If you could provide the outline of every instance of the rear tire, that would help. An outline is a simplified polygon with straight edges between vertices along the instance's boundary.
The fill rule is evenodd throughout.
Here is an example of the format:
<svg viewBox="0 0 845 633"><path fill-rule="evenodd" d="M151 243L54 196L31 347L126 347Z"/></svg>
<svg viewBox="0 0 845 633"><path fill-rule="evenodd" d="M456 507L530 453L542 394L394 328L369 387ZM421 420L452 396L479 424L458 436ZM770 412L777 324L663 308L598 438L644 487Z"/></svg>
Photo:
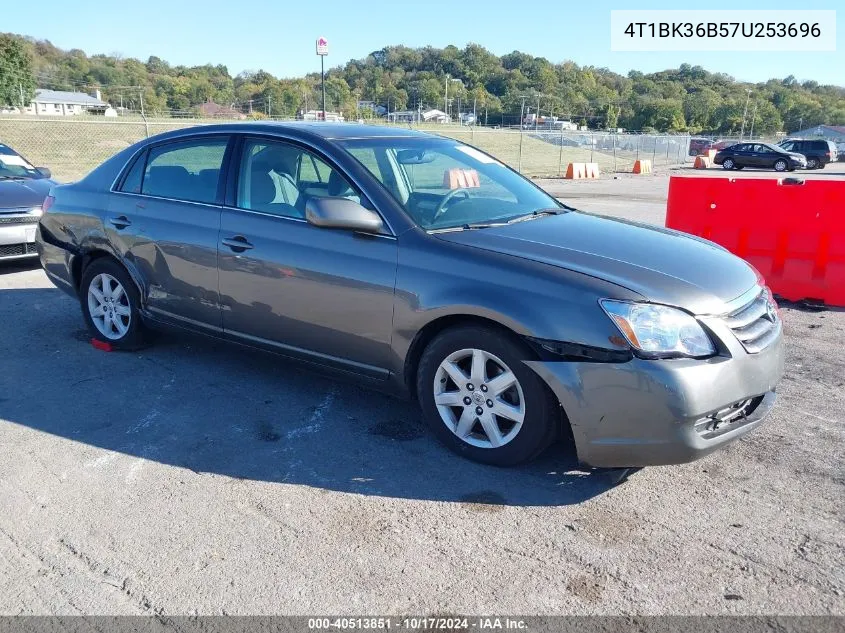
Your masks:
<svg viewBox="0 0 845 633"><path fill-rule="evenodd" d="M818 159L814 158L809 158L807 161L807 169L816 169L820 168L820 162Z"/></svg>
<svg viewBox="0 0 845 633"><path fill-rule="evenodd" d="M788 162L784 159L778 159L773 166L774 170L778 172L782 172L786 171L788 167Z"/></svg>
<svg viewBox="0 0 845 633"><path fill-rule="evenodd" d="M80 287L80 301L84 319L92 337L117 349L130 350L138 349L144 345L144 330L138 310L140 303L140 295L134 282L124 267L111 258L104 257L95 260L85 269Z"/></svg>
<svg viewBox="0 0 845 633"><path fill-rule="evenodd" d="M523 361L532 358L532 352L508 332L482 326L462 326L444 331L428 344L419 362L416 388L424 419L436 437L454 452L478 462L499 466L511 466L530 461L547 448L556 437L560 415L558 403L541 379Z"/></svg>
<svg viewBox="0 0 845 633"><path fill-rule="evenodd" d="M730 170L734 169L735 165L735 164L734 160L730 158L726 158L723 162L722 167L726 170Z"/></svg>

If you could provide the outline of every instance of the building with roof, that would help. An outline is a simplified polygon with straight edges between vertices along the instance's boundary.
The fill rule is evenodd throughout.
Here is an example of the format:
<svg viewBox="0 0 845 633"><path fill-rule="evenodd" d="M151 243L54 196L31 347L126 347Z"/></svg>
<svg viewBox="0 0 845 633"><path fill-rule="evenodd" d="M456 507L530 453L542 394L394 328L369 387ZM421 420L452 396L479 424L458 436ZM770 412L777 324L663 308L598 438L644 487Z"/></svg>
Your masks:
<svg viewBox="0 0 845 633"><path fill-rule="evenodd" d="M34 98L28 107L24 109L24 114L50 116L69 116L88 113L109 116L116 116L117 112L101 99L100 91L98 89L93 96L83 92L59 91L43 89L36 89Z"/></svg>
<svg viewBox="0 0 845 633"><path fill-rule="evenodd" d="M821 138L839 143L845 142L845 126L836 126L820 125L790 133L789 137L812 138Z"/></svg>
<svg viewBox="0 0 845 633"><path fill-rule="evenodd" d="M198 112L200 116L205 117L221 118L242 120L246 119L246 115L238 110L231 107L221 105L214 102L209 98L206 102L198 106Z"/></svg>

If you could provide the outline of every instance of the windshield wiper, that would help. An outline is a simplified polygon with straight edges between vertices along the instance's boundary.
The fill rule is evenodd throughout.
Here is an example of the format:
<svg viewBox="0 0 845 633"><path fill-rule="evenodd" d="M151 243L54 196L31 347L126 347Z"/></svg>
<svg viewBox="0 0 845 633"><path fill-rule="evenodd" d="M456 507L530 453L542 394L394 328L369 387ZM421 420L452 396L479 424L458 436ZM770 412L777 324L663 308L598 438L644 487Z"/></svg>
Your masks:
<svg viewBox="0 0 845 633"><path fill-rule="evenodd" d="M544 209L536 210L528 214L518 216L509 220L506 224L511 224L524 221L536 219L535 218L552 215L558 215L565 212L567 209L548 208L550 209Z"/></svg>
<svg viewBox="0 0 845 633"><path fill-rule="evenodd" d="M489 223L467 223L457 226L432 229L428 229L430 233L438 233L459 231L490 228L495 227L505 226L509 223L497 222L491 222Z"/></svg>
<svg viewBox="0 0 845 633"><path fill-rule="evenodd" d="M0 176L0 180L25 180L26 178L22 176Z"/></svg>

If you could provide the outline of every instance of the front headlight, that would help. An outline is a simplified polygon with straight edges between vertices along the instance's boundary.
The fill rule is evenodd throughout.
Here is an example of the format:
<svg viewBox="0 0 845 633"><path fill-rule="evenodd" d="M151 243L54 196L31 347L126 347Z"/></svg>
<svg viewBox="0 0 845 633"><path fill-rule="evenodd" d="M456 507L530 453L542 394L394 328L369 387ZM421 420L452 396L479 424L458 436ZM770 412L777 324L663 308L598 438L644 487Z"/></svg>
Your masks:
<svg viewBox="0 0 845 633"><path fill-rule="evenodd" d="M712 341L697 320L690 315L678 309L663 305L606 300L599 303L639 355L648 358L688 357L699 358L715 355L716 351Z"/></svg>

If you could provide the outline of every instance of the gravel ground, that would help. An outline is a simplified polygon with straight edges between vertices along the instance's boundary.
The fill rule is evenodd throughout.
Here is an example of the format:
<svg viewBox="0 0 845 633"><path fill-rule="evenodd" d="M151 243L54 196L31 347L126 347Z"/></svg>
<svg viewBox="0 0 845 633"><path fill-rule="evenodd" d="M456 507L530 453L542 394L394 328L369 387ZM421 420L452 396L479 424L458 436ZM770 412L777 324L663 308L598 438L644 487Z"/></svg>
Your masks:
<svg viewBox="0 0 845 633"><path fill-rule="evenodd" d="M272 357L200 339L163 338L141 353L103 353L90 347L77 304L51 286L40 269L0 266L0 612L6 614L375 614L845 614L845 531L843 525L845 390L845 311L783 307L789 360L778 406L763 428L717 453L694 464L644 469L616 487L605 472L579 470L566 446L558 446L527 467L504 470L467 463L441 447L423 429L415 406L314 374ZM661 223L668 177L660 175L585 183L543 182L552 192L589 211Z"/></svg>

